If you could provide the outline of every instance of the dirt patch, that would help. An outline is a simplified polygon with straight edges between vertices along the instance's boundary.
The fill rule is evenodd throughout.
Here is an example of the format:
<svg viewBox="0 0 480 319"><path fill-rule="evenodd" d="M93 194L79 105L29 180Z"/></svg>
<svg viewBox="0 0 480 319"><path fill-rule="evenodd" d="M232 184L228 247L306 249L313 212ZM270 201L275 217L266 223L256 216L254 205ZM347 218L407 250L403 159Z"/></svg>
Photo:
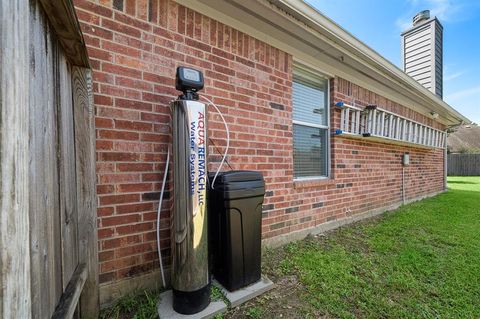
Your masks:
<svg viewBox="0 0 480 319"><path fill-rule="evenodd" d="M294 274L289 276L281 277L275 282L275 288L266 294L261 296L238 307L229 310L224 316L224 318L290 318L294 319L299 318L308 318L308 314L313 318L323 318L318 315L310 315L315 312L309 305L305 305L301 299L301 295L305 289Z"/></svg>

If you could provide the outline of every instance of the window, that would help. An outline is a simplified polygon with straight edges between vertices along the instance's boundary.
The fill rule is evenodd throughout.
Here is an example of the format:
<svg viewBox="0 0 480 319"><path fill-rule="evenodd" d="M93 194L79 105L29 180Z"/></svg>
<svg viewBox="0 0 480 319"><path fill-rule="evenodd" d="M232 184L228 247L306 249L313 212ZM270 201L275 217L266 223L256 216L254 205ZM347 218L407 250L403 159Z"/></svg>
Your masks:
<svg viewBox="0 0 480 319"><path fill-rule="evenodd" d="M294 72L292 92L293 115L294 179L321 178L329 177L329 93L329 84L328 79L314 74L301 68L295 68Z"/></svg>

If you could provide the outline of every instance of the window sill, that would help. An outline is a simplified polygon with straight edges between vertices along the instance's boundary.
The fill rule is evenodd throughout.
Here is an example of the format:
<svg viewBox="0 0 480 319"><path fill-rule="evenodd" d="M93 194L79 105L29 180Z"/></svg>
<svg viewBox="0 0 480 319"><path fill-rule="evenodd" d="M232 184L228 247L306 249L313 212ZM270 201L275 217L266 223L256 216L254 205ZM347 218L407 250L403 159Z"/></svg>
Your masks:
<svg viewBox="0 0 480 319"><path fill-rule="evenodd" d="M335 180L332 178L313 178L311 179L304 179L294 180L293 185L294 183L294 189L297 189L310 187L325 186L333 184L335 184Z"/></svg>

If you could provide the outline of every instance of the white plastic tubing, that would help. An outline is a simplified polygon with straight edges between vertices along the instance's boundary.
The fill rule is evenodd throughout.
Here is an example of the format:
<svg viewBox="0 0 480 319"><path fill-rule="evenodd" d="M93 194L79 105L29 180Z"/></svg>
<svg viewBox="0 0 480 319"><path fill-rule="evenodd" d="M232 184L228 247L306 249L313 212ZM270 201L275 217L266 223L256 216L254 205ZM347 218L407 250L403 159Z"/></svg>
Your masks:
<svg viewBox="0 0 480 319"><path fill-rule="evenodd" d="M159 261L162 281L163 287L166 288L166 284L164 271L161 251L160 236L160 224L161 210L163 201L163 197L166 183L166 178L168 173L170 157L170 148L168 148L166 162L163 179L159 200L159 203L157 213L157 245ZM226 145L224 153L222 159L218 168L215 174L211 186L214 190L214 185L217 177L224 163L229 150L230 138L229 129L225 119L223 115L217 106L209 99L203 96L200 96L205 100L211 105L212 105L220 116L224 124L226 132Z"/></svg>

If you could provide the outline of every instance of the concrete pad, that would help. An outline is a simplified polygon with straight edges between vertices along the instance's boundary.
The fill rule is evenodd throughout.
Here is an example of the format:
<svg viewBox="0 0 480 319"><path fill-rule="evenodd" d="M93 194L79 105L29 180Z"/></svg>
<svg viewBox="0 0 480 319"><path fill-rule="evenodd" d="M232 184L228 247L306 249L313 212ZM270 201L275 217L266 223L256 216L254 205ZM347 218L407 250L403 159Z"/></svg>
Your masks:
<svg viewBox="0 0 480 319"><path fill-rule="evenodd" d="M168 291L161 293L157 308L160 319L205 319L214 317L217 314L225 312L227 309L227 305L222 301L212 301L207 308L200 312L192 315L185 315L177 313L173 308L173 302L172 291L168 289Z"/></svg>
<svg viewBox="0 0 480 319"><path fill-rule="evenodd" d="M248 286L233 292L231 292L224 288L221 284L214 280L215 285L221 288L222 292L231 304L231 307L236 307L244 303L249 300L254 298L274 288L274 283L266 277L262 276L262 277L259 281Z"/></svg>

